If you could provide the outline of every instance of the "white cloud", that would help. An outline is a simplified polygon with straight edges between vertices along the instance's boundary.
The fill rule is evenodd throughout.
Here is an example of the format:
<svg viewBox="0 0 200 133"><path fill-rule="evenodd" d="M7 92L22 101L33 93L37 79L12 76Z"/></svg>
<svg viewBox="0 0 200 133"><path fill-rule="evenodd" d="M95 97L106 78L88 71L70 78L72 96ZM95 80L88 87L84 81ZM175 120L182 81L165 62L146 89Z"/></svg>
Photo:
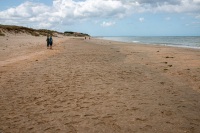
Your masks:
<svg viewBox="0 0 200 133"><path fill-rule="evenodd" d="M193 0L193 2L198 3L200 3L200 0Z"/></svg>
<svg viewBox="0 0 200 133"><path fill-rule="evenodd" d="M192 23L187 23L186 26L187 26L200 27L200 22L190 22Z"/></svg>
<svg viewBox="0 0 200 133"><path fill-rule="evenodd" d="M28 2L23 3L20 5L0 12L0 24L7 24L8 21L10 25L11 24L23 24L27 25L27 23L30 25L35 25L35 27L43 27L41 26L48 27L44 23L49 23L48 26L50 27L55 27L55 25L62 24L64 25L69 24L76 23L80 22L84 20L98 19L102 19L113 18L118 19L122 18L131 14L145 12L177 12L196 13L196 17L200 15L200 0L86 0L82 1L72 0L53 0L52 6L48 6L40 3ZM115 23L106 22L101 25L108 26L112 25ZM143 23L144 18L139 20Z"/></svg>
<svg viewBox="0 0 200 133"><path fill-rule="evenodd" d="M9 8L8 10L2 11L0 13L1 18L5 18L3 19L10 18L25 18L40 15L38 14L43 14L43 13L48 11L49 9L49 7L39 3L26 2L14 8Z"/></svg>
<svg viewBox="0 0 200 133"><path fill-rule="evenodd" d="M100 25L103 27L107 27L115 25L115 22L105 22L105 21Z"/></svg>
<svg viewBox="0 0 200 133"><path fill-rule="evenodd" d="M198 15L195 16L196 19L200 19L200 14Z"/></svg>
<svg viewBox="0 0 200 133"><path fill-rule="evenodd" d="M200 24L200 22L192 22L192 24Z"/></svg>
<svg viewBox="0 0 200 133"><path fill-rule="evenodd" d="M145 19L143 18L139 18L140 23L141 22L144 22Z"/></svg>
<svg viewBox="0 0 200 133"><path fill-rule="evenodd" d="M40 28L49 28L53 25L50 23L39 23L39 25L37 25L39 29Z"/></svg>
<svg viewBox="0 0 200 133"><path fill-rule="evenodd" d="M31 2L26 2L14 8L12 8L2 11L0 11L0 23L4 23L9 20L13 20L13 23L19 22L19 20L23 20L28 22L33 23L37 22L39 26L46 22L54 24L59 23L59 21L63 21L63 24L67 24L79 21L84 20L95 18L121 18L127 15L131 12L131 7L130 5L118 0L88 0L84 1L64 0L53 0L53 2L52 6L47 6L43 4Z"/></svg>
<svg viewBox="0 0 200 133"><path fill-rule="evenodd" d="M170 17L166 17L166 18L164 19L168 21L172 19Z"/></svg>

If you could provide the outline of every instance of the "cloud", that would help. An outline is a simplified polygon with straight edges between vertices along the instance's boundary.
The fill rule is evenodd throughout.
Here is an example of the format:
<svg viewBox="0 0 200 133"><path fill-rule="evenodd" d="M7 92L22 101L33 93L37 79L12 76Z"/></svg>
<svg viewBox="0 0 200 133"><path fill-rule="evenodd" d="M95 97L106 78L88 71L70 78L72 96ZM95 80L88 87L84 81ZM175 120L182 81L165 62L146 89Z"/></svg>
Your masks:
<svg viewBox="0 0 200 133"><path fill-rule="evenodd" d="M200 16L200 0L53 0L52 5L48 6L44 4L36 2L25 2L16 7L13 7L3 11L0 11L0 24L25 24L34 25L36 29L38 27L42 27L46 28L47 27L52 28L58 25L69 25L74 23L78 23L82 21L98 19L106 19L110 18L119 19L128 16L132 14L146 12L175 12L182 13L180 12L189 13L196 13L195 16ZM113 25L113 23L106 22L101 24L102 26ZM140 22L145 21L141 19Z"/></svg>
<svg viewBox="0 0 200 133"><path fill-rule="evenodd" d="M40 24L36 26L39 28L49 28L53 25L50 23L38 23Z"/></svg>
<svg viewBox="0 0 200 133"><path fill-rule="evenodd" d="M193 0L194 3L200 3L200 0Z"/></svg>
<svg viewBox="0 0 200 133"><path fill-rule="evenodd" d="M111 0L107 1L103 0L88 0L84 2L81 2L77 3L77 4L74 11L74 15L77 17L123 17L128 11L129 6L127 5L123 5L121 1L115 1Z"/></svg>
<svg viewBox="0 0 200 133"><path fill-rule="evenodd" d="M83 1L63 0L53 0L52 6L47 6L43 4L40 3L28 2L23 3L19 6L2 11L0 11L0 23L6 23L9 19L10 23L12 19L13 23L21 23L21 19L22 20L32 23L38 23L38 25L42 25L46 22L53 24L57 24L61 21L65 24L70 24L74 22L91 19L94 18L122 18L130 13L131 6L129 4L125 4L121 1L117 0L87 0Z"/></svg>
<svg viewBox="0 0 200 133"><path fill-rule="evenodd" d="M196 19L200 19L200 14L198 15L195 16Z"/></svg>
<svg viewBox="0 0 200 133"><path fill-rule="evenodd" d="M159 4L170 4L175 5L180 4L181 0L138 0L139 3L144 4L158 5Z"/></svg>
<svg viewBox="0 0 200 133"><path fill-rule="evenodd" d="M144 22L145 19L143 18L139 18L140 23L141 22Z"/></svg>
<svg viewBox="0 0 200 133"><path fill-rule="evenodd" d="M192 23L187 23L186 26L187 26L200 27L200 22L190 22Z"/></svg>
<svg viewBox="0 0 200 133"><path fill-rule="evenodd" d="M105 22L105 21L100 25L103 27L107 27L115 25L115 22Z"/></svg>
<svg viewBox="0 0 200 133"><path fill-rule="evenodd" d="M49 9L50 8L44 5L39 3L26 2L14 8L10 8L4 11L1 11L0 13L1 19L11 18L15 19L20 18L28 18L32 17L37 16L40 14L44 14L43 13L48 11Z"/></svg>
<svg viewBox="0 0 200 133"><path fill-rule="evenodd" d="M172 19L170 17L166 17L166 18L164 19L168 21Z"/></svg>

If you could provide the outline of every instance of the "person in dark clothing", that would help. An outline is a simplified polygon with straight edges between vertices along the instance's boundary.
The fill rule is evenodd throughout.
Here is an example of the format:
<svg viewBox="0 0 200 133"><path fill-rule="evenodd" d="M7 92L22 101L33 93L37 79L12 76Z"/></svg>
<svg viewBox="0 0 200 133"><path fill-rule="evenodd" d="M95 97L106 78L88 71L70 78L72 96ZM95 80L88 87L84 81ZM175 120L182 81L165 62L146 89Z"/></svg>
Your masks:
<svg viewBox="0 0 200 133"><path fill-rule="evenodd" d="M48 35L46 40L47 42L47 49L49 49L50 41L50 39Z"/></svg>
<svg viewBox="0 0 200 133"><path fill-rule="evenodd" d="M50 35L49 41L50 49L52 49L53 41L52 35L51 37Z"/></svg>

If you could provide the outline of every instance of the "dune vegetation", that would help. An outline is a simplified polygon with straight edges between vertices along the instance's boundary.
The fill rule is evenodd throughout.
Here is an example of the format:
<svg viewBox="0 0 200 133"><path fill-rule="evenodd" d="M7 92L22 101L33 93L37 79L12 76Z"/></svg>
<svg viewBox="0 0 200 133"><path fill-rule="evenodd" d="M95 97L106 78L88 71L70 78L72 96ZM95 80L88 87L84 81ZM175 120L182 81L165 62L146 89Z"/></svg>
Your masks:
<svg viewBox="0 0 200 133"><path fill-rule="evenodd" d="M0 23L0 36L5 36L5 33L17 34L24 33L29 34L33 36L44 36L51 35L55 37L58 35L72 36L81 37L85 36L89 36L90 35L83 33L75 32L69 31L71 32L65 31L64 33L52 30L44 29L35 29L21 26L9 25L1 25Z"/></svg>

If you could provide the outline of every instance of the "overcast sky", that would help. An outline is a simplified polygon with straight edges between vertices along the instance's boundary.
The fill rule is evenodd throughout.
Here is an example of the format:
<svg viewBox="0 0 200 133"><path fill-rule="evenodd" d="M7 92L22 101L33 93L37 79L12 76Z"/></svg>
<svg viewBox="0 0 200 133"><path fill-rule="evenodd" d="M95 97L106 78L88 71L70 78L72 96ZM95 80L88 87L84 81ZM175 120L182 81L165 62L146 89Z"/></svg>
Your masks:
<svg viewBox="0 0 200 133"><path fill-rule="evenodd" d="M71 31L82 32L87 33L93 36L200 36L200 0L28 0L0 0L0 24L4 24L17 25L40 29L49 29L56 30L62 32L67 31Z"/></svg>

